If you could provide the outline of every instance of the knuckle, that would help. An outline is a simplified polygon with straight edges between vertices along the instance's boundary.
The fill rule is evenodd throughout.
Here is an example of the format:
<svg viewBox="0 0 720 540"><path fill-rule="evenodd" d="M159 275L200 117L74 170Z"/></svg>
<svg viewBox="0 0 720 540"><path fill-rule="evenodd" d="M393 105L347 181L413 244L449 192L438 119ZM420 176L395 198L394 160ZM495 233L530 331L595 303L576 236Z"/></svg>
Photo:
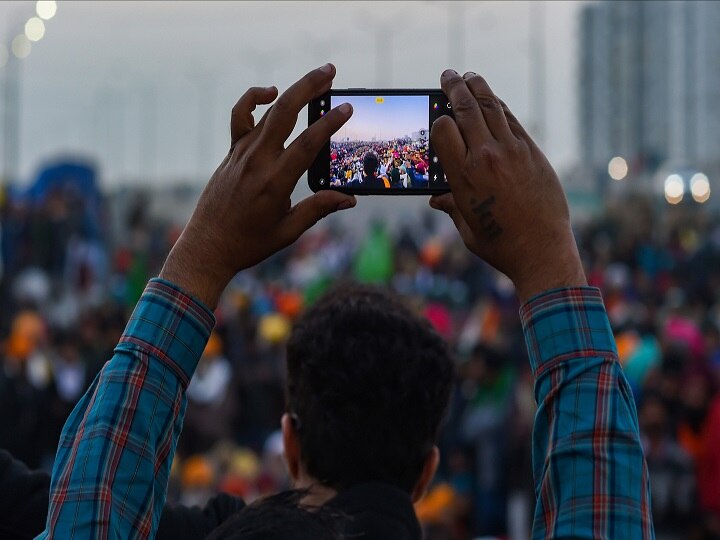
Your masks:
<svg viewBox="0 0 720 540"><path fill-rule="evenodd" d="M519 139L515 138L507 143L506 147L508 152L511 156L516 157L521 156L527 148L523 141Z"/></svg>
<svg viewBox="0 0 720 540"><path fill-rule="evenodd" d="M277 114L285 115L290 113L292 109L291 105L287 96L281 96L273 106L273 108Z"/></svg>
<svg viewBox="0 0 720 540"><path fill-rule="evenodd" d="M499 156L497 149L494 145L488 144L482 144L478 150L478 158L482 161L492 161L496 160Z"/></svg>
<svg viewBox="0 0 720 540"><path fill-rule="evenodd" d="M314 139L311 134L305 131L298 137L297 143L300 150L305 153L309 153L313 151L315 147Z"/></svg>
<svg viewBox="0 0 720 540"><path fill-rule="evenodd" d="M497 99L494 95L481 94L476 97L478 104L482 109L490 111L499 112L501 109L500 105Z"/></svg>
<svg viewBox="0 0 720 540"><path fill-rule="evenodd" d="M262 159L257 152L252 149L244 153L241 166L244 171L254 172L252 171L262 170L261 163Z"/></svg>
<svg viewBox="0 0 720 540"><path fill-rule="evenodd" d="M462 97L453 104L453 109L456 114L465 115L474 112L478 109L478 103L473 97L467 96Z"/></svg>
<svg viewBox="0 0 720 540"><path fill-rule="evenodd" d="M473 152L473 159L469 160L469 166L471 170L475 170L482 167L485 170L495 170L502 159L501 150L494 145L490 144L483 144Z"/></svg>

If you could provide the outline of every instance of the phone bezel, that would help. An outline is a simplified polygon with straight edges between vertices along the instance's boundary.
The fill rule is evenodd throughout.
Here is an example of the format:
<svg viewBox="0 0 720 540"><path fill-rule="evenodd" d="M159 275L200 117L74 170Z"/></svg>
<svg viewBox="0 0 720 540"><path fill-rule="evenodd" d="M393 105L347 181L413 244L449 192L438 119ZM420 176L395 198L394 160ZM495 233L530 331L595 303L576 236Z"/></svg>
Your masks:
<svg viewBox="0 0 720 540"><path fill-rule="evenodd" d="M428 107L429 128L437 117L445 115L452 115L452 111L448 108L449 100L440 89L383 89L350 88L346 89L331 89L326 93L312 100L308 107L308 122L309 126L321 118L320 110L324 108L329 110L330 98L334 96L377 95L389 96L394 95L428 95L430 104L434 98L443 105L439 107L437 115L433 118L432 109ZM327 189L355 195L429 195L447 193L449 189L448 185L423 188L396 189L380 188L362 188L332 187L320 184L320 179L330 177L330 140L323 147L308 170L308 185L313 192ZM434 155L432 144L429 140L429 155L430 161L428 174L444 174L440 162L432 163ZM327 106L323 107L319 103L324 99Z"/></svg>

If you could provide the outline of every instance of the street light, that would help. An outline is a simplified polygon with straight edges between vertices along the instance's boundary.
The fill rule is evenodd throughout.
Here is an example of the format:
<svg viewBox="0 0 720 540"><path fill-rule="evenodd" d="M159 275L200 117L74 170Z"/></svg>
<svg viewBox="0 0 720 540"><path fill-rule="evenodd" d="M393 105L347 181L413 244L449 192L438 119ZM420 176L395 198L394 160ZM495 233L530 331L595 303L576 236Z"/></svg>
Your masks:
<svg viewBox="0 0 720 540"><path fill-rule="evenodd" d="M23 33L18 34L9 45L0 42L0 68L4 73L2 84L2 108L3 112L2 121L2 171L0 171L0 183L10 182L14 181L21 148L20 143L20 135L21 125L19 112L20 108L20 81L21 77L20 60L28 57L32 48L32 42L36 42L43 38L45 31L45 24L43 20L47 21L55 16L57 11L57 3L53 1L39 1L34 5L38 17L32 16L25 21L25 25L21 27L20 19L16 18L11 31L23 29Z"/></svg>

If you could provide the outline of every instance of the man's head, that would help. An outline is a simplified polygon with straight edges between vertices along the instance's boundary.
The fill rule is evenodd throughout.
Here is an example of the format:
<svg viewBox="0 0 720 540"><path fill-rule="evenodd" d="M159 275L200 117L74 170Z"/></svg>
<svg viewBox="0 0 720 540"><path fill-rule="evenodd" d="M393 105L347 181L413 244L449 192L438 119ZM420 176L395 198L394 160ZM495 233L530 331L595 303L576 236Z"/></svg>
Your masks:
<svg viewBox="0 0 720 540"><path fill-rule="evenodd" d="M376 154L372 152L365 153L363 160L363 170L366 176L373 176L376 172L379 163L378 158Z"/></svg>
<svg viewBox="0 0 720 540"><path fill-rule="evenodd" d="M364 482L376 481L393 484L418 499L437 468L438 452L434 445L449 397L453 374L453 369L446 345L425 319L414 314L395 296L381 289L368 286L348 284L331 290L303 315L294 328L288 343L288 413L283 419L286 453L291 473L296 479L303 474L324 485L339 490Z"/></svg>

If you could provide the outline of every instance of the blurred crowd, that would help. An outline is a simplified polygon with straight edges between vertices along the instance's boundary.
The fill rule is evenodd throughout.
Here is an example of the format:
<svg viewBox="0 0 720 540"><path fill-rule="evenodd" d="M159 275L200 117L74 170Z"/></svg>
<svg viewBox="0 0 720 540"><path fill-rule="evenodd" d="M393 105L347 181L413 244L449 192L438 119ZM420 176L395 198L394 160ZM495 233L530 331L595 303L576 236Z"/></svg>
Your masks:
<svg viewBox="0 0 720 540"><path fill-rule="evenodd" d="M336 279L352 279L385 285L406 296L449 342L457 360L457 383L440 444L443 457L438 477L416 509L430 539L460 539L480 537L528 538L534 503L531 463L531 432L535 411L533 387L512 284L469 253L445 222L446 216L422 213L412 226L390 226L377 221L362 235L346 235L340 220L312 230L294 245L254 268L238 275L226 291L216 312L218 323L187 392L189 403L171 481L169 500L199 505L218 489L251 499L289 487L278 426L283 409L284 345L296 317ZM602 289L624 369L633 390L651 476L655 525L658 539L702 538L720 530L720 378L720 219L693 209L658 207L641 199L608 205L599 217L577 227L576 234L590 283ZM2 263L0 333L2 364L0 371L0 445L32 467L50 469L60 430L69 412L112 352L129 314L149 277L154 276L181 229L174 223L154 219L141 195L114 221L106 200L91 214L81 193L58 189L37 203L7 200L2 205Z"/></svg>

